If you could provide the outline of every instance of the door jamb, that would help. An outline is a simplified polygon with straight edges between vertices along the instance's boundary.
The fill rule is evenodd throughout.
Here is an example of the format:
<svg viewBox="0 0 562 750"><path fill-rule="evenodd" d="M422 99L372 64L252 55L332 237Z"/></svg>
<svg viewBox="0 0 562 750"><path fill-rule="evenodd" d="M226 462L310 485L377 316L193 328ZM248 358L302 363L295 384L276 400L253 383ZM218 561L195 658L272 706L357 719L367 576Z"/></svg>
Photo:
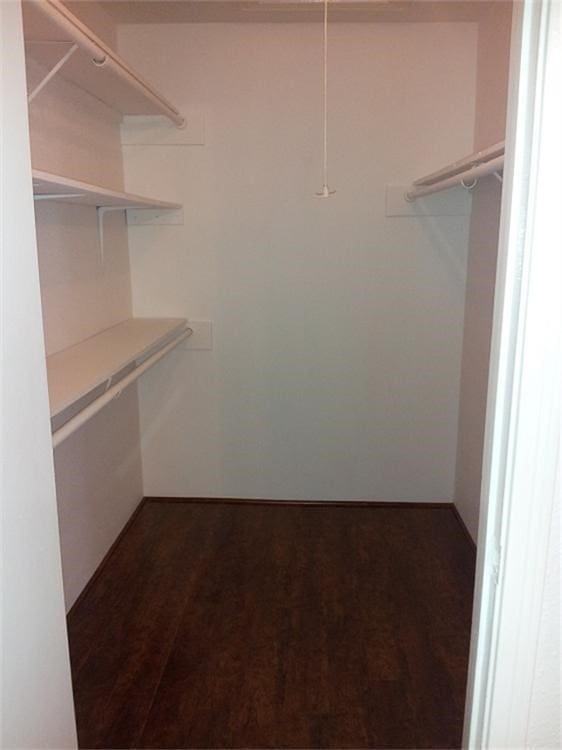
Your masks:
<svg viewBox="0 0 562 750"><path fill-rule="evenodd" d="M562 80L560 57L560 0L525 0L514 8L504 181L486 424L474 612L463 747L472 748L527 747L543 595L554 504L558 496L562 339L559 285L560 281L559 170L562 160L559 134L562 130L560 95Z"/></svg>

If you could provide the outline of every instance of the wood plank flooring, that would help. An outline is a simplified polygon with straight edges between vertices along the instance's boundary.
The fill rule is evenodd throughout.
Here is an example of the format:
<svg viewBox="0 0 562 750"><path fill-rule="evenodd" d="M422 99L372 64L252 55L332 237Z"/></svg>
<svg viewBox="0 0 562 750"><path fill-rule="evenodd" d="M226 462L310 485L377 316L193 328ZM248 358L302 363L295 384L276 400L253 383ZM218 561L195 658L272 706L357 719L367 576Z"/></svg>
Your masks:
<svg viewBox="0 0 562 750"><path fill-rule="evenodd" d="M69 636L80 748L453 748L460 747L470 631L474 552L451 507L426 507L248 504L146 501L90 588L68 616Z"/></svg>

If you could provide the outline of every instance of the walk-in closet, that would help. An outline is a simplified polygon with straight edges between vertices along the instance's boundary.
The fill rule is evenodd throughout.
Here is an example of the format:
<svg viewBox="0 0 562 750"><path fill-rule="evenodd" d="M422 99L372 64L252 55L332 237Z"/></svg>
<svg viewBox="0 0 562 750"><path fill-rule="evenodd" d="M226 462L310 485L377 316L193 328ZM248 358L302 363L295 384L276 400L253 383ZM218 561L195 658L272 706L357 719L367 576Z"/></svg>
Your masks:
<svg viewBox="0 0 562 750"><path fill-rule="evenodd" d="M22 16L37 255L56 488L56 508L78 747L84 748L455 748L462 743L469 658L506 135L513 11L511 2L211 0L23 0Z"/></svg>

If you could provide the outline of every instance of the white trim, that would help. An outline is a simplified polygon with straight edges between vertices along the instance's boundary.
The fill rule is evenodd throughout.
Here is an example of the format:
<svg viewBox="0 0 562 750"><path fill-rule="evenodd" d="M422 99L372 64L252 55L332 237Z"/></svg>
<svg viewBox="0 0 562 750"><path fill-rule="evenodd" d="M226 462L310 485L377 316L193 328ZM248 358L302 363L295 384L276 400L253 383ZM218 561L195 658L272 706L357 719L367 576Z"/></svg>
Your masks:
<svg viewBox="0 0 562 750"><path fill-rule="evenodd" d="M560 80L559 1L527 1L515 9L513 54L502 209L482 489L482 506L464 744L465 748L515 748L532 746L529 730L529 715L536 669L536 650L541 617L542 591L546 572L548 540L559 464L560 396L562 342L560 301L559 166L562 161L560 149Z"/></svg>

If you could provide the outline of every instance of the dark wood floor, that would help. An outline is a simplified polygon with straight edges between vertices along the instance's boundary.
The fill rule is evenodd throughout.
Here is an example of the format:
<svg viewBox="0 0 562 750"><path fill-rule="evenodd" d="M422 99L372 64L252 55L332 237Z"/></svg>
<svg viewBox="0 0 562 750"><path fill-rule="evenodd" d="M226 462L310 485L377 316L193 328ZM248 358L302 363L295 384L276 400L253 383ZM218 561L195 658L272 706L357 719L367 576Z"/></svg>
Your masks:
<svg viewBox="0 0 562 750"><path fill-rule="evenodd" d="M454 748L460 746L470 629L474 552L451 508L211 504L146 501L98 577L69 616L69 634L80 748Z"/></svg>

